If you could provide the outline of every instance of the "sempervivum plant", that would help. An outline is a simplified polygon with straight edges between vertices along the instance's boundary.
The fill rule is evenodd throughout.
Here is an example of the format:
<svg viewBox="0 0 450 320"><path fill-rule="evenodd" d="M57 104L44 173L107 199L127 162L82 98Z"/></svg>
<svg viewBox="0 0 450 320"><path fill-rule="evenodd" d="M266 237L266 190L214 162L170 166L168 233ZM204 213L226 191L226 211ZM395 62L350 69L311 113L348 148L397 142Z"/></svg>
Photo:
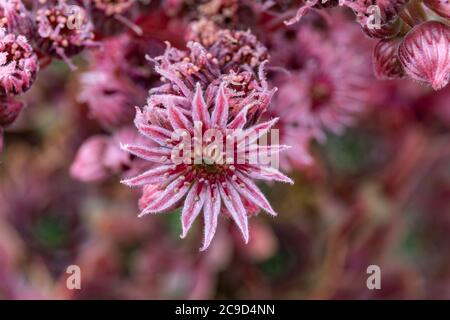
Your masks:
<svg viewBox="0 0 450 320"><path fill-rule="evenodd" d="M399 15L405 7L409 0L380 0L374 1L360 0L356 1L346 0L341 0L339 4L351 8L355 14L358 22L361 26L364 32L369 36L375 38L389 38L394 36L399 33L402 23Z"/></svg>
<svg viewBox="0 0 450 320"><path fill-rule="evenodd" d="M216 230L218 217L221 211L231 216L241 231L245 242L249 241L246 202L256 205L273 215L276 214L265 197L255 184L253 179L273 180L293 183L290 179L267 164L249 159L253 155L272 155L285 147L279 145L261 146L254 143L256 139L268 132L277 119L246 128L248 107L243 109L232 119L229 118L229 102L222 84L219 89L211 106L207 105L203 91L198 83L190 98L192 108L187 112L174 105L169 105L158 121L152 120L154 111L150 108L137 112L135 123L140 132L160 145L154 149L136 145L123 145L124 149L139 157L158 164L155 168L135 177L123 181L126 185L135 186L157 185L151 189L152 195L140 215L163 212L174 208L185 197L182 213L182 237L185 237L194 220L203 208L205 229L202 250L208 247ZM232 154L230 158L220 146L232 145ZM208 136L208 129L213 129L215 137ZM183 161L177 161L177 155L181 155ZM245 136L251 136L250 141L245 140ZM238 131L243 135L235 135ZM206 139L198 138L206 135Z"/></svg>
<svg viewBox="0 0 450 320"><path fill-rule="evenodd" d="M358 0L354 1L340 0L339 5L352 9L356 16L359 23L364 31L369 37L381 39L375 49L373 62L375 74L379 79L397 79L406 75L411 79L430 85L435 90L443 89L448 83L450 76L450 28L449 24L450 6L449 1L433 0ZM287 23L292 23L299 20L305 13L307 8L315 7L317 0L308 1L299 10L295 18Z"/></svg>
<svg viewBox="0 0 450 320"><path fill-rule="evenodd" d="M239 77L234 70L222 76L217 63L211 62L213 58L199 43L190 43L191 55L178 50L166 52L164 56L157 59L156 70L166 79L166 83L150 91L148 102L143 111L138 108L134 124L142 134L160 145L150 148L145 146L129 144L122 147L137 157L156 163L155 167L137 176L123 181L127 186L144 186L144 193L140 203L142 210L141 215L168 211L179 207L185 198L182 213L182 238L186 235L193 222L202 210L205 224L202 251L208 247L214 235L220 212L232 217L242 234L246 243L249 239L247 216L255 211L255 206L259 207L271 214L276 215L269 203L253 181L255 179L272 180L293 183L290 179L261 159L265 157L275 157L285 146L274 145L264 146L255 143L260 136L266 135L278 119L273 119L263 123L256 124L258 116L266 110L273 92L265 86L256 87L255 83L241 93L246 103L236 103L237 95L233 85L241 86L246 77ZM237 78L240 82L233 84L232 80ZM171 64L169 58L179 62ZM214 72L218 79L213 78Z"/></svg>

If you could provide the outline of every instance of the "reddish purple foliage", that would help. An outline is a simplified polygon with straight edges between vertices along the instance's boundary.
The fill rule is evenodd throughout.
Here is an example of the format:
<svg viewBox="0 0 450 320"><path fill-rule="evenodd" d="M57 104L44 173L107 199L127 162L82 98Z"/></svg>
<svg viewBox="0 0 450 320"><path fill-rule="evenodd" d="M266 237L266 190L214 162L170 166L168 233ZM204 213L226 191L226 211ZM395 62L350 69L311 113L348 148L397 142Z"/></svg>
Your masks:
<svg viewBox="0 0 450 320"><path fill-rule="evenodd" d="M46 298L65 299L293 299L386 299L449 298L449 256L450 160L449 3L441 0L142 0L0 0L0 297L10 299ZM367 290L367 266L376 264L382 269L382 289ZM71 290L67 285L69 264L81 267L81 290Z"/></svg>

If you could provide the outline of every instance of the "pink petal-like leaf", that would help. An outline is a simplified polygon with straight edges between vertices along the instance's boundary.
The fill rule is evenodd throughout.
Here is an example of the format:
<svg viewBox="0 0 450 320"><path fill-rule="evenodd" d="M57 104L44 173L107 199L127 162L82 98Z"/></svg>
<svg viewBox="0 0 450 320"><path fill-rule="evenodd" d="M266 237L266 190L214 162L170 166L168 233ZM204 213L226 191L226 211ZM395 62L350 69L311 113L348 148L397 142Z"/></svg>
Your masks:
<svg viewBox="0 0 450 320"><path fill-rule="evenodd" d="M276 216L277 214L272 208L270 204L264 195L259 189L253 182L253 181L248 178L242 174L236 171L237 180L233 184L240 194L246 198L246 199L255 204L266 211L271 215Z"/></svg>
<svg viewBox="0 0 450 320"><path fill-rule="evenodd" d="M151 169L135 177L127 179L121 181L121 183L126 185L130 187L140 186L148 184L160 184L164 182L170 181L172 170L173 172L173 165L162 165L164 166L159 166L153 169Z"/></svg>
<svg viewBox="0 0 450 320"><path fill-rule="evenodd" d="M155 70L155 71L172 82L180 89L184 96L189 97L190 97L191 91L183 82L181 79L176 76L175 72L166 70L156 65Z"/></svg>
<svg viewBox="0 0 450 320"><path fill-rule="evenodd" d="M210 128L210 117L206 103L203 97L203 93L201 88L200 83L197 83L195 92L192 104L192 109L193 121L196 122L201 122L206 129Z"/></svg>
<svg viewBox="0 0 450 320"><path fill-rule="evenodd" d="M216 125L217 127L221 128L225 128L228 120L229 108L229 106L227 98L224 91L224 87L223 82L219 87L215 103L215 107L212 114L212 126Z"/></svg>
<svg viewBox="0 0 450 320"><path fill-rule="evenodd" d="M266 122L255 125L245 130L240 134L239 134L237 138L239 146L243 144L247 145L251 144L256 141L262 136L267 133L270 129L278 120L278 118L275 118L271 120Z"/></svg>
<svg viewBox="0 0 450 320"><path fill-rule="evenodd" d="M173 129L181 129L186 130L190 132L194 129L193 128L192 124L181 111L179 108L173 106L169 106L168 111L168 117Z"/></svg>
<svg viewBox="0 0 450 320"><path fill-rule="evenodd" d="M171 139L171 132L166 129L153 125L149 125L145 120L143 115L139 108L136 108L136 117L134 122L140 133L145 136L163 146L167 145L167 140Z"/></svg>
<svg viewBox="0 0 450 320"><path fill-rule="evenodd" d="M237 129L242 129L245 125L247 121L247 114L251 107L251 105L249 105L240 110L239 112L233 120L228 124L227 128L232 130Z"/></svg>
<svg viewBox="0 0 450 320"><path fill-rule="evenodd" d="M290 149L292 147L285 145L262 145L252 144L247 148L243 148L242 151L246 153L246 156L250 159L255 159L268 158L277 156L280 152ZM239 156L241 150L237 150Z"/></svg>
<svg viewBox="0 0 450 320"><path fill-rule="evenodd" d="M167 148L159 147L148 147L136 145L124 144L126 145L121 145L121 149L122 149L140 158L144 159L148 161L159 163L167 163L170 158L171 153L171 149Z"/></svg>
<svg viewBox="0 0 450 320"><path fill-rule="evenodd" d="M108 172L103 163L103 157L109 141L107 136L97 135L99 136L94 136L84 142L77 152L75 159L70 168L70 172L71 176L81 181L87 182L100 181L108 176Z"/></svg>
<svg viewBox="0 0 450 320"><path fill-rule="evenodd" d="M193 222L196 218L200 212L202 208L205 201L206 191L206 187L205 183L195 182L191 189L186 197L183 208L181 217L182 225L182 231L181 238L184 238L189 230Z"/></svg>
<svg viewBox="0 0 450 320"><path fill-rule="evenodd" d="M247 174L252 178L257 179L265 180L267 181L271 181L275 180L276 181L283 182L291 184L294 184L293 180L286 176L276 169L272 167L256 166L245 166L248 170Z"/></svg>
<svg viewBox="0 0 450 320"><path fill-rule="evenodd" d="M190 184L185 184L183 179L176 179L170 183L159 196L149 203L149 205L140 213L139 217L140 217L149 213L157 213L162 212L170 208L175 204L181 199L182 199L187 192L190 188Z"/></svg>

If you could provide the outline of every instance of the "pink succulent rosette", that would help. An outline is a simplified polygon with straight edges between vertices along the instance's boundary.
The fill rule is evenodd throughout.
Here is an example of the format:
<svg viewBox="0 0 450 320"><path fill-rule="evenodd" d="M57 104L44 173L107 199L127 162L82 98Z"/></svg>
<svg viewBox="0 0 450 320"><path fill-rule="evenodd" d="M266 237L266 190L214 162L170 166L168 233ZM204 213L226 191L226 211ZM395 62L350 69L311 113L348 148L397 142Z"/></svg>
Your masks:
<svg viewBox="0 0 450 320"><path fill-rule="evenodd" d="M104 129L111 131L132 123L135 111L134 106L144 104L148 85L158 83L158 78L145 57L145 53L142 44L127 34L115 36L103 41L102 46L89 52L89 68L80 75L80 91L78 97L78 101L86 104L89 109L89 115L99 123Z"/></svg>
<svg viewBox="0 0 450 320"><path fill-rule="evenodd" d="M245 242L249 240L247 211L243 203L243 199L260 207L272 215L276 214L263 194L254 183L254 179L272 180L292 183L292 181L274 168L259 163L239 162L237 157L219 164L215 159L216 151L212 152L207 143L200 145L203 153L202 160L199 164L195 164L195 154L189 149L189 155L183 154L185 146L180 137L174 137L172 132L181 130L193 147L195 130L200 130L202 135L208 128L218 130L225 139L235 131L244 129L247 122L248 108L244 108L230 122L229 115L229 104L223 85L220 86L212 106L208 107L201 87L198 83L195 90L190 97L191 111L186 112L172 104L167 107L167 119L161 118L159 123L148 119L154 111L150 108L137 112L135 123L140 132L160 145L156 148L148 148L137 145L124 145L123 149L139 157L158 164L155 168L122 182L129 186L158 185L160 190L157 194L149 200L139 216L166 211L185 198L182 213L183 238L185 237L193 222L203 208L205 229L202 251L208 247L215 233L221 208L231 216L241 232ZM266 134L278 119L273 120L246 128L244 132L254 134L254 139ZM258 145L245 145L248 153L276 153L285 147L276 145L263 147ZM181 151L183 155L183 163L174 163L172 155ZM235 146L246 142L237 138Z"/></svg>

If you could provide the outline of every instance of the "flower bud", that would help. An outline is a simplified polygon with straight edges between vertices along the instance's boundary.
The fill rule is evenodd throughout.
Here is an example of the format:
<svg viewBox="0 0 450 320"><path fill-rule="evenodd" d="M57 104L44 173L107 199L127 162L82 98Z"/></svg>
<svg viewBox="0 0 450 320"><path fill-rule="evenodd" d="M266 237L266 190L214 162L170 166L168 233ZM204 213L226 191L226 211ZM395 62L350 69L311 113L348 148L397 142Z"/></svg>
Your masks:
<svg viewBox="0 0 450 320"><path fill-rule="evenodd" d="M448 84L450 75L450 27L442 23L435 21L428 21L417 26L409 32L399 47L399 59L403 66L405 71L412 79L430 84L436 90L442 89Z"/></svg>
<svg viewBox="0 0 450 320"><path fill-rule="evenodd" d="M341 5L351 8L355 13L358 21L367 35L374 38L388 38L395 37L398 33L400 31L401 23L398 17L400 12L408 1L409 0L403 0L385 1L381 0L371 1L358 0L354 1L350 0L340 0Z"/></svg>
<svg viewBox="0 0 450 320"><path fill-rule="evenodd" d="M22 93L28 90L31 86L36 78L36 74L39 68L38 64L38 60L36 55L24 36L6 33L5 29L0 29L0 96L13 95Z"/></svg>
<svg viewBox="0 0 450 320"><path fill-rule="evenodd" d="M369 24L363 25L363 30L369 37L374 38L384 39L391 38L397 36L400 31L402 23L400 19L396 19L395 21L383 23L379 25L378 26L375 22L373 25Z"/></svg>
<svg viewBox="0 0 450 320"><path fill-rule="evenodd" d="M23 107L23 103L11 97L4 97L0 98L0 126L5 127L13 123L17 118L21 111Z"/></svg>
<svg viewBox="0 0 450 320"><path fill-rule="evenodd" d="M445 18L450 19L450 2L447 0L424 0L424 4L439 15Z"/></svg>
<svg viewBox="0 0 450 320"><path fill-rule="evenodd" d="M401 41L401 38L396 38L392 39L388 39L380 40L374 49L373 54L373 65L374 73L377 78L381 80L394 79L401 78L404 76L404 72L400 63L398 59L398 47Z"/></svg>

